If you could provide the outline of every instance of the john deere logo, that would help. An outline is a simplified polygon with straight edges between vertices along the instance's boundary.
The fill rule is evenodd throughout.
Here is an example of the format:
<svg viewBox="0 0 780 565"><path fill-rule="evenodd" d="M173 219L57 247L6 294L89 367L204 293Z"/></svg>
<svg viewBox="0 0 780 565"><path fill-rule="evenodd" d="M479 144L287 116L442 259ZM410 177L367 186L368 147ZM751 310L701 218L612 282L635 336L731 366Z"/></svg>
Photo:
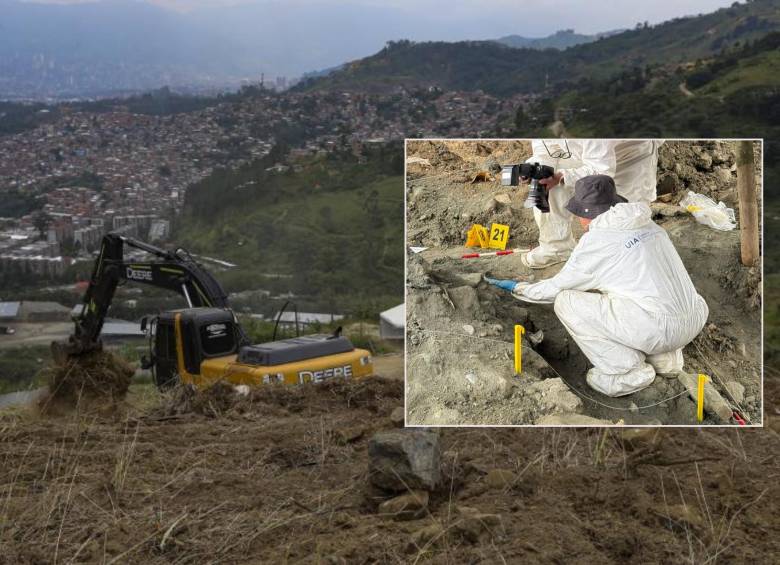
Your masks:
<svg viewBox="0 0 780 565"><path fill-rule="evenodd" d="M308 382L320 382L334 378L348 378L352 377L352 369L351 365L344 365L346 366L335 367L317 371L300 371L298 374L300 383L302 384Z"/></svg>
<svg viewBox="0 0 780 565"><path fill-rule="evenodd" d="M148 281L152 281L152 270L145 270L135 269L131 267L126 267L126 278L131 280Z"/></svg>

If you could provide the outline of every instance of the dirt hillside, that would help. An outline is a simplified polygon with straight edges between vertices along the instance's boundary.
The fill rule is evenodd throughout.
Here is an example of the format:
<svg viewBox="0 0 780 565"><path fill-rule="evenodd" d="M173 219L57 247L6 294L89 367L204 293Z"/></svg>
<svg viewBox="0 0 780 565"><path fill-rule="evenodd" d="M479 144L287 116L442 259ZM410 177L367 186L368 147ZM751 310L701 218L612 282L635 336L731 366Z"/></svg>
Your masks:
<svg viewBox="0 0 780 565"><path fill-rule="evenodd" d="M378 511L389 496L369 487L368 444L374 432L398 427L394 411L403 404L403 388L400 380L375 379L365 382L260 392L244 397L223 392L206 395L188 409L174 397L137 405L132 394L127 409L115 419L78 416L42 418L30 413L0 413L0 563L389 563L679 563L766 563L780 551L780 517L775 509L777 497L779 406L768 402L768 428L763 430L664 431L523 429L519 430L443 429L440 433L443 475L420 516L400 518ZM772 381L769 398L779 399L777 380Z"/></svg>

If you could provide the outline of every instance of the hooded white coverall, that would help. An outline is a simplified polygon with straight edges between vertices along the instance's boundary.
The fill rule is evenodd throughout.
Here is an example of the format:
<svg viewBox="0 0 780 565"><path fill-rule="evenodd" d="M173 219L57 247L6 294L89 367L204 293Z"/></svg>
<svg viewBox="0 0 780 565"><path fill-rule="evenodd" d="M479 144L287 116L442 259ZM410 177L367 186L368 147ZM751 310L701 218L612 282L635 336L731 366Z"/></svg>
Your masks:
<svg viewBox="0 0 780 565"><path fill-rule="evenodd" d="M572 337L594 366L588 373L587 382L593 388L609 396L630 394L651 384L657 374L683 368L682 348L694 339L702 329L708 316L707 303L697 292L674 246L665 231L651 220L651 210L646 203L622 203L614 206L594 219L560 272L556 276L533 284L519 283L513 292L516 297L529 302L554 303L555 312Z"/></svg>
<svg viewBox="0 0 780 565"><path fill-rule="evenodd" d="M539 229L539 245L526 256L529 266L544 266L566 260L576 243L572 233L571 223L575 217L564 207L573 194L576 181L588 175L604 174L613 177L618 194L624 197L630 202L644 202L648 204L656 199L656 173L658 157L658 149L663 142L659 140L603 140L575 139L569 140L552 139L548 140L532 140L533 156L526 161L552 166L557 172L563 172L565 184L559 184L548 192L550 212L543 213L534 207L534 217ZM549 152L554 155L558 152L566 151L566 143L572 156L567 159L550 157Z"/></svg>

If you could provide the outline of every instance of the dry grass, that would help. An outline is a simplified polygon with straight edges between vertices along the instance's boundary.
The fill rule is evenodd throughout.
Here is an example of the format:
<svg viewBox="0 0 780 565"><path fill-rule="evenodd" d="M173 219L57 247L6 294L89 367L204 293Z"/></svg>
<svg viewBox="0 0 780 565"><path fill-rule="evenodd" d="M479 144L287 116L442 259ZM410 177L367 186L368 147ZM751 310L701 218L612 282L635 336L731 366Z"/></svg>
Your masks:
<svg viewBox="0 0 780 565"><path fill-rule="evenodd" d="M366 444L374 431L390 427L389 414L401 401L402 384L377 383L352 389L328 388L268 392L237 403L220 413L183 412L169 417L159 410L169 399L147 400L148 389L131 390L129 410L110 418L76 411L64 417L47 418L35 413L0 414L0 562L78 563L327 562L561 562L577 554L583 561L724 563L742 560L767 561L780 521L770 502L777 497L778 464L769 456L777 446L777 435L767 431L678 432L627 442L621 430L444 430L440 436L449 472L422 518L406 522L377 514L376 507L385 496L368 488ZM515 480L495 490L485 484L484 475L494 468L510 469ZM500 517L476 526L463 507ZM426 526L433 528L430 537L413 537Z"/></svg>

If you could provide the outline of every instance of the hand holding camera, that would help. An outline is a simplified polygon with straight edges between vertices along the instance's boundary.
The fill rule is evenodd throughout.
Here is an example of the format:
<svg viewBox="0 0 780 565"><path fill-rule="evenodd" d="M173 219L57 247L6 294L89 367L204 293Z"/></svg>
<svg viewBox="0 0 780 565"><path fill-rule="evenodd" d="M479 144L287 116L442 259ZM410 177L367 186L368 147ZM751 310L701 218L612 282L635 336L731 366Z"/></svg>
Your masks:
<svg viewBox="0 0 780 565"><path fill-rule="evenodd" d="M527 208L535 207L545 214L550 211L547 191L560 183L563 173L556 173L552 167L535 163L524 163L512 165L506 165L502 167L501 185L518 186L522 182L530 181L529 194L523 205Z"/></svg>

